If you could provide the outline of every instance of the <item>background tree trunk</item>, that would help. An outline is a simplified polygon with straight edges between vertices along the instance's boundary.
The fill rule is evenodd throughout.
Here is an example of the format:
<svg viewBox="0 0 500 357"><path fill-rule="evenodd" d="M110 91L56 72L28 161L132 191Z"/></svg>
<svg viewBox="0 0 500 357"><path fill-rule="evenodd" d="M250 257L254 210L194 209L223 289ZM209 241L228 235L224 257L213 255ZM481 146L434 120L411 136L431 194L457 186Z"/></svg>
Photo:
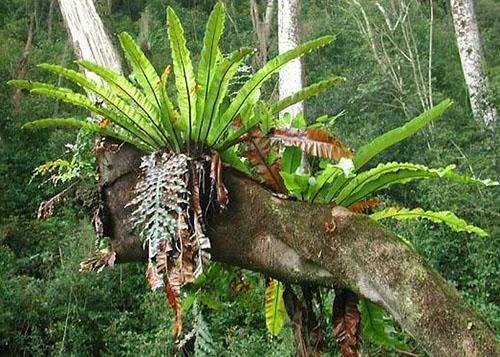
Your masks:
<svg viewBox="0 0 500 357"><path fill-rule="evenodd" d="M316 356L321 355L321 344L313 343L308 337L311 331L311 326L309 326L306 310L302 309L302 305L305 301L299 301L289 286L286 294L287 308L287 312L292 324L293 333L297 356L301 357ZM301 41L300 18L300 0L278 0L278 52L281 54L298 46ZM282 99L294 94L304 88L304 70L303 63L301 58L297 58L284 66L279 73L279 98ZM283 116L286 112L290 114L291 119L295 118L298 114L305 115L305 107L304 102L299 102L281 112L279 116ZM301 162L299 169L303 172L309 172L309 166L306 153L302 153ZM291 128L292 120L288 124ZM306 300L303 295L302 300ZM313 310L309 311L314 314Z"/></svg>
<svg viewBox="0 0 500 357"><path fill-rule="evenodd" d="M278 0L278 49L280 54L294 48L300 44L300 0ZM279 98L281 99L295 93L303 88L303 70L301 57L286 64L279 72ZM290 113L291 117L295 117L299 113L304 113L304 103L300 102L286 109L286 112Z"/></svg>
<svg viewBox="0 0 500 357"><path fill-rule="evenodd" d="M265 14L262 18L260 15L259 6L259 0L250 0L250 7L252 23L255 32L257 37L257 52L255 56L255 66L258 68L262 68L267 61L269 44L274 6L274 0L267 0Z"/></svg>
<svg viewBox="0 0 500 357"><path fill-rule="evenodd" d="M29 55L32 45L33 37L35 26L35 15L30 16L27 38L25 44L22 58L20 60L20 67L17 79L21 80L25 80L28 72ZM19 112L20 108L20 104L22 93L21 89L16 88L13 95L12 100L13 104L14 112Z"/></svg>
<svg viewBox="0 0 500 357"><path fill-rule="evenodd" d="M330 287L345 287L384 306L431 354L442 356L500 356L500 349L492 332L486 324L464 301L453 287L448 284L412 249L394 235L366 216L352 214L344 209L310 204L304 202L286 201L277 198L256 183L227 170L225 180L231 199L229 209L220 215L213 216L209 225L214 259L271 275L285 281L317 284ZM137 149L124 145L116 153L104 150L99 158L100 186L103 194L108 220L105 224L105 235L111 238L112 247L121 261L144 261L145 255L142 244L134 232L130 218L132 207L124 208L136 183L141 154ZM79 7L80 0L59 0L69 6L61 6L62 13L80 57L115 69L119 68L118 57L102 57L106 53L111 56L116 55L100 21L88 14L96 15L91 1L85 1L90 7ZM333 234L326 234L324 223L333 220L337 226Z"/></svg>
<svg viewBox="0 0 500 357"><path fill-rule="evenodd" d="M455 28L456 38L466 84L468 89L471 108L475 119L486 126L492 128L494 127L497 117L497 112L491 97L488 81L486 73L484 57L481 42L479 29L474 8L473 0L450 0L451 11Z"/></svg>
<svg viewBox="0 0 500 357"><path fill-rule="evenodd" d="M54 9L56 1L57 0L51 0L49 7L49 9L47 21L47 39L50 44L52 41L53 20L54 14Z"/></svg>
<svg viewBox="0 0 500 357"><path fill-rule="evenodd" d="M59 0L60 10L72 41L75 53L77 58L89 60L109 68L117 72L121 72L121 61L111 41L106 32L92 0ZM86 76L105 85L105 84L98 76L91 72L85 71Z"/></svg>

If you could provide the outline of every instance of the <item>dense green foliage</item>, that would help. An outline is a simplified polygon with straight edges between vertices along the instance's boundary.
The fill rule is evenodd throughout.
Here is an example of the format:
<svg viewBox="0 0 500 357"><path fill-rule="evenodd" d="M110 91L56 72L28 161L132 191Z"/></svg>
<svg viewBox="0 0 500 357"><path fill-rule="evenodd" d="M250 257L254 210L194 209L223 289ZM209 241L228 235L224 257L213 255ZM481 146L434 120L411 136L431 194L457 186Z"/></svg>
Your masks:
<svg viewBox="0 0 500 357"><path fill-rule="evenodd" d="M124 265L97 275L78 273L78 265L93 248L92 232L84 212L77 204L85 200L82 194L66 202L66 208L57 210L57 215L46 221L36 221L34 217L38 204L64 188L64 183L55 188L38 176L29 184L33 169L46 161L63 157L70 163L74 150L63 151L64 144L74 142L74 134L64 131L21 131L18 127L34 118L75 115L74 109L38 96L22 96L20 111L15 113L11 105L12 89L6 86L6 81L17 77L31 13L37 17L33 45L29 52L29 79L54 83L60 79L37 69L33 64L47 62L71 66L72 50L65 43L66 35L58 12L54 10L51 39L47 30L50 1L7 0L0 3L0 176L0 275L0 353L29 355L61 353L80 355L111 354L168 354L172 347L170 329L172 317L161 295L149 292L143 279L143 266ZM383 195L401 206L431 208L435 211L449 210L488 231L488 238L453 232L430 221L424 224L401 221L389 223L396 232L410 241L496 328L500 328L500 263L498 257L500 246L500 193L498 189L486 190L476 186L463 186L450 182L424 181L386 189ZM335 132L356 149L380 134L403 124L404 114L393 96L387 79L371 57L369 47L358 34L356 25L342 2L322 0L303 0L303 24L305 40L332 33L337 35L337 41L305 59L307 84L322 80L331 74L340 74L348 80L327 94L308 101L308 117L345 112L336 119ZM499 140L473 122L469 109L459 61L452 33L451 18L439 1L435 9L434 95L436 102L449 96L456 104L434 125L382 154L374 164L396 159L400 162L414 162L432 167L455 164L460 173L483 178L500 176L498 165ZM228 274L207 274L199 309L212 337L217 355L294 355L289 324L277 340L267 336L264 318L264 281L256 275L228 268ZM142 47L158 71L171 62L164 24L165 0L137 1L114 0L110 13L105 1L96 1L111 33L127 31L143 39ZM486 55L494 88L500 88L498 39L500 24L495 16L500 10L500 2L492 0L480 0L477 6ZM169 1L183 21L192 54L201 53L204 26L214 2L177 1ZM247 1L225 1L230 20L227 25L223 51L254 43ZM427 38L427 12L412 14L417 38ZM148 34L139 34L139 18L147 3L152 7ZM411 85L405 94L411 116L422 112ZM274 31L270 53L276 54ZM376 346L373 355L388 355ZM273 87L262 88L271 96ZM221 266L215 265L209 269L220 270ZM189 318L197 318L193 309ZM410 337L399 335L407 343ZM62 85L72 86L63 79ZM495 101L500 104L498 92Z"/></svg>

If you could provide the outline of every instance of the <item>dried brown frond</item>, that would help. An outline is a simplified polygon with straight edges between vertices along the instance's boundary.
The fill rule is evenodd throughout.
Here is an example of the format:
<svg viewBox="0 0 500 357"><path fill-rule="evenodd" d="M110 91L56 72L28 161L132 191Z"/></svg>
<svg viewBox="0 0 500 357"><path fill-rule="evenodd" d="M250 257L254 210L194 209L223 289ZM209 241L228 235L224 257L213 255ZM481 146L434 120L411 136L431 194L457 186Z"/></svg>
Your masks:
<svg viewBox="0 0 500 357"><path fill-rule="evenodd" d="M272 143L276 143L288 146L294 146L299 148L310 155L332 160L340 160L342 157L347 158L351 158L354 154L353 150L345 146L341 142L339 139L329 134L326 130L317 128L299 129L294 128L284 129L272 129L268 136Z"/></svg>
<svg viewBox="0 0 500 357"><path fill-rule="evenodd" d="M352 212L361 214L362 213L366 213L369 209L378 207L384 203L383 201L375 198L370 198L372 199L367 199L359 201L354 203L348 207L346 208Z"/></svg>
<svg viewBox="0 0 500 357"><path fill-rule="evenodd" d="M182 312L180 298L179 285L177 282L176 285L170 283L171 280L176 280L173 273L169 278L165 285L164 290L167 300L174 311L175 315L175 322L173 328L173 335L175 340L178 340L182 330Z"/></svg>
<svg viewBox="0 0 500 357"><path fill-rule="evenodd" d="M222 178L222 161L218 152L216 151L212 151L210 157L211 162L210 177L215 187L217 195L217 201L221 209L225 209L228 204L228 199L227 190L223 183Z"/></svg>
<svg viewBox="0 0 500 357"><path fill-rule="evenodd" d="M360 335L360 325L361 317L357 306L358 300L357 295L348 289L336 290L336 295L333 304L333 321L334 337L336 341L340 346L342 355L344 357L359 357Z"/></svg>
<svg viewBox="0 0 500 357"><path fill-rule="evenodd" d="M43 220L50 218L53 214L53 210L55 206L60 204L63 200L65 195L76 185L73 183L50 199L42 202L38 208L37 217L38 219Z"/></svg>
<svg viewBox="0 0 500 357"><path fill-rule="evenodd" d="M109 248L105 248L107 249L97 250L92 257L80 263L80 272L92 272L90 271L100 272L106 267L113 267L116 259L116 253Z"/></svg>
<svg viewBox="0 0 500 357"><path fill-rule="evenodd" d="M247 158L254 167L266 184L276 192L285 194L288 193L280 173L280 163L278 159L273 164L268 164L267 158L271 150L271 143L270 139L266 137L258 136L258 132L254 131L252 137L248 140L249 150L243 153L243 156Z"/></svg>

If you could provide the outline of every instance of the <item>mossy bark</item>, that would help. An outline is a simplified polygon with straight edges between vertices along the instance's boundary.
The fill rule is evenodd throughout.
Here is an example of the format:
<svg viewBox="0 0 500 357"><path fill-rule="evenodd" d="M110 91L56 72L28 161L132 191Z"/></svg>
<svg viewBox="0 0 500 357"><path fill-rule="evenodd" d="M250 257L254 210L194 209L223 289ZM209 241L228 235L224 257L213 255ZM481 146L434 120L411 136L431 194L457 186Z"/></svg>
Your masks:
<svg viewBox="0 0 500 357"><path fill-rule="evenodd" d="M351 213L341 207L334 208L278 198L257 183L230 170L226 170L224 180L230 195L230 204L225 212L210 217L209 232L213 248L212 253L215 260L262 272L288 282L316 284L329 287L345 287L383 306L391 313L404 329L411 333L432 356L500 356L500 348L493 332L483 320L461 297L454 287L449 284L414 250L381 225L365 216ZM124 146L117 152L105 151L100 159L101 184L110 221L105 233L111 238L113 248L121 261L136 261L145 259L145 255L130 223L130 208L123 208L130 201L136 180L140 154L134 149ZM325 223L333 221L335 229L327 233Z"/></svg>

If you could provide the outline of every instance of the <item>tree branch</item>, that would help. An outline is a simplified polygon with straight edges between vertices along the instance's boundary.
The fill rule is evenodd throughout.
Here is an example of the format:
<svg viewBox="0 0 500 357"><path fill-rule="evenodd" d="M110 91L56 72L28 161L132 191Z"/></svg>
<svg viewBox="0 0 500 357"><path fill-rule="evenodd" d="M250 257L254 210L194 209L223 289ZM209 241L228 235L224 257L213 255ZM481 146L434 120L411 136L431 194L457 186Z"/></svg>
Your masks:
<svg viewBox="0 0 500 357"><path fill-rule="evenodd" d="M224 180L230 195L229 209L220 214L213 215L209 221L209 234L213 248L213 258L218 261L265 273L281 280L296 283L311 283L323 286L348 288L386 308L404 328L414 336L430 354L440 356L491 356L500 355L500 348L492 331L479 315L470 308L454 288L426 263L418 253L378 223L363 215L353 214L341 207L332 208L297 201L283 200L274 196L257 183L230 170L226 170ZM141 154L131 147L123 146L118 152L105 151L100 159L101 186L109 220L105 234L110 237L119 261L138 261L146 259L141 244L134 233L130 221L131 208L123 208L131 200ZM333 219L337 227L332 234L326 232L324 223Z"/></svg>

